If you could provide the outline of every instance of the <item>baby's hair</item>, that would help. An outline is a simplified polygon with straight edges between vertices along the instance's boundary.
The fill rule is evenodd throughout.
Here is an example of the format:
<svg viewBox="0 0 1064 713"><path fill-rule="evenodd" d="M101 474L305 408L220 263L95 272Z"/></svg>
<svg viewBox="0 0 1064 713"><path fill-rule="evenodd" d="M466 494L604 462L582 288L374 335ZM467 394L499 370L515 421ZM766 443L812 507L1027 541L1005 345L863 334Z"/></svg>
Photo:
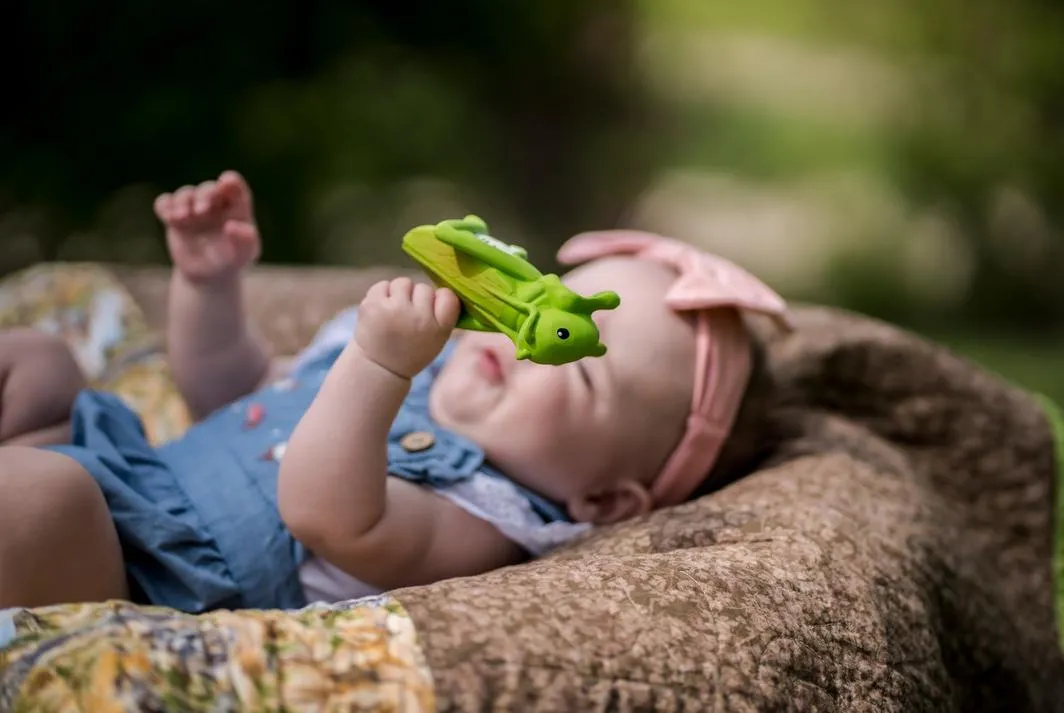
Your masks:
<svg viewBox="0 0 1064 713"><path fill-rule="evenodd" d="M775 383L768 366L765 346L756 333L751 333L750 343L751 357L751 372L741 405L731 432L714 466L687 500L694 500L727 486L754 470L771 452L776 440L774 436L770 411L775 392Z"/></svg>

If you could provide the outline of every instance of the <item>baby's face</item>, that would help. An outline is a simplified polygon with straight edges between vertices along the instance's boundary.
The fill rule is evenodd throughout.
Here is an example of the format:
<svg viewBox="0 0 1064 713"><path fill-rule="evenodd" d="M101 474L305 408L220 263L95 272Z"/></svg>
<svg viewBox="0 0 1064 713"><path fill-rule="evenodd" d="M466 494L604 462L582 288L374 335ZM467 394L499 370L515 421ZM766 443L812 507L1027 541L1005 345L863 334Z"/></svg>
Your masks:
<svg viewBox="0 0 1064 713"><path fill-rule="evenodd" d="M462 332L453 355L439 375L430 397L431 414L440 424L477 442L492 462L514 480L567 506L573 518L601 523L625 518L650 507L645 490L679 439L690 406L695 354L693 328L664 304L664 295L675 276L661 265L629 258L605 258L580 267L565 275L564 283L582 295L613 289L622 297L618 309L593 314L608 354L560 366L550 366L515 360L513 343L500 333Z"/></svg>

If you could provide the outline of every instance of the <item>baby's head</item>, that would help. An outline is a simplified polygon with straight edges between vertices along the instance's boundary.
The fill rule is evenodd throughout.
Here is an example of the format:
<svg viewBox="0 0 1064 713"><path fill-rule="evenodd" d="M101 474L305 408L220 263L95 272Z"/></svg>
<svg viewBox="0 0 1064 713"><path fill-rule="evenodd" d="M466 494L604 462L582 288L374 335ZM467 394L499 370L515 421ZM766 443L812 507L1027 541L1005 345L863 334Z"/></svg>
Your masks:
<svg viewBox="0 0 1064 713"><path fill-rule="evenodd" d="M783 318L783 301L753 277L733 265L677 242L641 233L614 231L579 235L560 249L562 263L585 263L565 274L563 282L580 295L612 290L622 297L618 309L594 313L607 354L560 366L549 366L515 360L513 344L500 333L464 332L435 383L430 398L431 413L442 424L478 443L492 462L515 481L564 505L575 520L604 525L688 499L708 476L734 423L751 371L751 344L737 306Z"/></svg>

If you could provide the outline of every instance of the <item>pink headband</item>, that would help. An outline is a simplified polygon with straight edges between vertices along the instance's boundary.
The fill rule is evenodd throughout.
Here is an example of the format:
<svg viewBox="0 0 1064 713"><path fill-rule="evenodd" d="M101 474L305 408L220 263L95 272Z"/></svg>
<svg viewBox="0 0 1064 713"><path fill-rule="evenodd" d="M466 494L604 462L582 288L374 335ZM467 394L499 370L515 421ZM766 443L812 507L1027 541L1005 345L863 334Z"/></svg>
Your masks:
<svg viewBox="0 0 1064 713"><path fill-rule="evenodd" d="M750 273L730 262L677 240L639 231L613 230L582 233L570 239L560 248L557 258L561 264L571 265L607 256L625 254L666 264L680 275L666 294L666 302L673 310L694 313L696 328L696 368L692 404L684 434L651 487L651 494L657 506L677 504L687 498L711 471L735 421L751 371L749 337L735 310L747 310L771 316L785 328L790 328L784 300Z"/></svg>

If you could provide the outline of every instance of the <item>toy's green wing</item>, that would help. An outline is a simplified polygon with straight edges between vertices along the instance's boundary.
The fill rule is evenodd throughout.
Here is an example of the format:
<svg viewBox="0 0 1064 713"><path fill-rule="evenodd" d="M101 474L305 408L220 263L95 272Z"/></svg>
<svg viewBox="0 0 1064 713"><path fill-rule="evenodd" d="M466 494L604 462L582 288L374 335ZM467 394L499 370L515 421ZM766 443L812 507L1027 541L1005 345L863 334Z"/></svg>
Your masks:
<svg viewBox="0 0 1064 713"><path fill-rule="evenodd" d="M495 332L500 330L489 324L485 324L481 322L475 317L467 309L463 308L456 323L456 328L461 329L475 331Z"/></svg>
<svg viewBox="0 0 1064 713"><path fill-rule="evenodd" d="M423 267L437 285L452 288L463 304L457 327L465 329L503 332L517 347L517 358L544 364L562 364L588 356L602 356L606 351L591 315L597 309L614 309L620 301L615 293L604 292L588 297L579 296L563 285L556 274L545 275L526 260L524 251L491 238L483 221L472 215L460 220L446 220L434 226L421 226L410 231L403 237L403 249Z"/></svg>
<svg viewBox="0 0 1064 713"><path fill-rule="evenodd" d="M436 234L438 226L426 225L412 229L403 237L402 248L423 268L436 285L452 289L460 299L463 306L457 327L481 331L499 331L514 339L526 314L504 298L512 294L515 288L514 279L499 270L439 239Z"/></svg>
<svg viewBox="0 0 1064 713"><path fill-rule="evenodd" d="M487 226L477 216L468 216L462 220L445 220L436 226L436 235L439 239L471 257L476 258L518 280L530 282L542 278L542 273L523 257L524 250L508 245L487 236ZM507 248L516 249L518 255L508 251Z"/></svg>

